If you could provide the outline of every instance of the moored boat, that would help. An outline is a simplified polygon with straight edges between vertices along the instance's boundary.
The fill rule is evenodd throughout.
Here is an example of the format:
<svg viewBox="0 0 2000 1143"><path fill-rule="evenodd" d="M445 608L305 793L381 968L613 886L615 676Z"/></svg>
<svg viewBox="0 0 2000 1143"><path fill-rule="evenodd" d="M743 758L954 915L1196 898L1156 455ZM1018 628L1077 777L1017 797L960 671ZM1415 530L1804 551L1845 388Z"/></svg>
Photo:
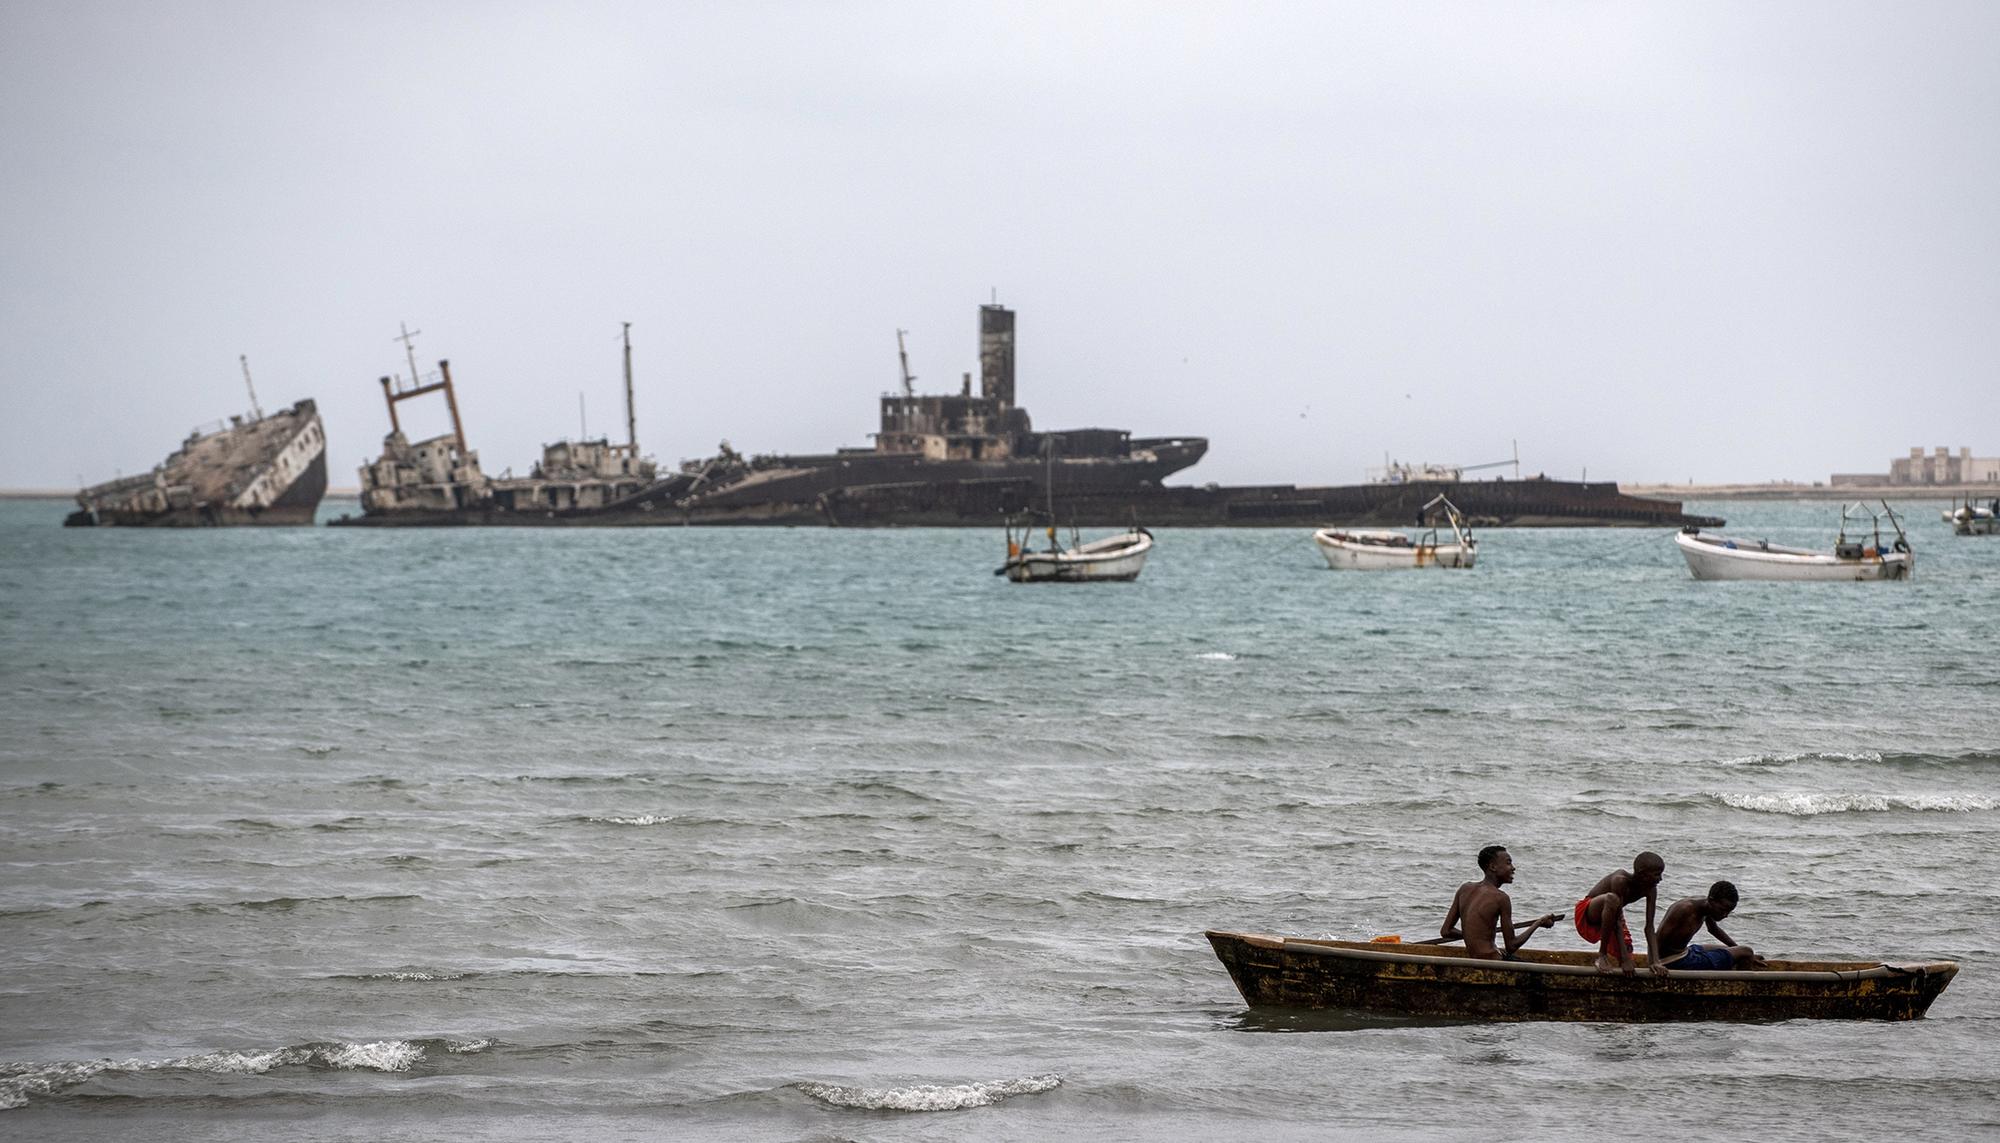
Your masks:
<svg viewBox="0 0 2000 1143"><path fill-rule="evenodd" d="M1860 504L1843 506L1841 530L1831 550L1813 550L1718 535L1689 526L1674 538L1695 580L1824 581L1907 580L1913 573L1915 559L1898 514L1884 502L1881 514ZM1872 534L1849 539L1848 525L1863 514L1872 521ZM1894 529L1893 541L1884 538L1882 525L1886 519Z"/></svg>
<svg viewBox="0 0 2000 1143"><path fill-rule="evenodd" d="M1919 1018L1959 971L1956 962L1911 963L1769 960L1767 968L1741 971L1671 971L1662 978L1642 968L1634 975L1598 972L1591 953L1519 950L1510 961L1476 959L1459 948L1339 941L1210 930L1206 935L1247 1003L1253 1006L1353 1010L1419 1017L1501 1021L1600 1021L1604 1022L1765 1021L1801 1018L1907 1020Z"/></svg>
<svg viewBox="0 0 2000 1143"><path fill-rule="evenodd" d="M1029 529L1024 523L1017 538L1011 521L1008 528L1008 559L994 574L1004 574L1012 582L1112 582L1131 581L1137 578L1153 545L1153 538L1145 528L1135 526L1124 533L1087 542L1075 542L1066 548L1058 543L1054 526L1046 528L1050 547L1043 551L1028 550Z"/></svg>
<svg viewBox="0 0 2000 1143"><path fill-rule="evenodd" d="M1952 507L1941 512L1943 522L1952 526L1954 534L1963 536L2000 534L2000 498L1996 498L1986 505L1977 504L1969 496L1962 504L1955 502Z"/></svg>
<svg viewBox="0 0 2000 1143"><path fill-rule="evenodd" d="M1419 509L1419 526L1428 520L1433 509L1441 507L1454 539L1442 543L1435 524L1414 538L1402 531L1323 528L1314 533L1314 540L1332 570L1391 570L1432 567L1449 568L1471 568L1475 564L1477 543L1459 510L1441 493Z"/></svg>

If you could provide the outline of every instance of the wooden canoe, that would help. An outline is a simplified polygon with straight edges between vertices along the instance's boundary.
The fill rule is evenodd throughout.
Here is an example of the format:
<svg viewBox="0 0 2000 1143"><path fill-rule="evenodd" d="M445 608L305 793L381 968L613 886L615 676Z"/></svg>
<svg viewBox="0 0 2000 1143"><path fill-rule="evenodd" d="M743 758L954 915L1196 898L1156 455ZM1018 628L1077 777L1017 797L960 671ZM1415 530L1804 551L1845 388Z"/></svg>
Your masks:
<svg viewBox="0 0 2000 1143"><path fill-rule="evenodd" d="M1433 1018L1503 1021L1548 1020L1626 1022L1725 1020L1768 1021L1800 1018L1909 1020L1921 1017L1959 970L1953 962L1891 964L1876 962L1770 961L1767 968L1742 971L1675 971L1660 979L1648 971L1640 954L1636 976L1598 973L1593 953L1521 950L1514 961L1482 960L1454 947L1353 942L1211 931L1206 934L1247 1003L1255 1007L1341 1009Z"/></svg>

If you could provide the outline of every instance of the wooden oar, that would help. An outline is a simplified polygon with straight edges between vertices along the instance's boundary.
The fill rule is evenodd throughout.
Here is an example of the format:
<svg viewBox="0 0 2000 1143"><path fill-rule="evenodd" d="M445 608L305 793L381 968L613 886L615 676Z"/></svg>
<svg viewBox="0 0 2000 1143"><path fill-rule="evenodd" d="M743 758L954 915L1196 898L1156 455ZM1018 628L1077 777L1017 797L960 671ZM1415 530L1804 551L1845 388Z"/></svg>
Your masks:
<svg viewBox="0 0 2000 1143"><path fill-rule="evenodd" d="M1560 914L1551 913L1525 921L1516 923L1511 927L1517 931L1525 927L1540 927L1544 919L1551 921L1549 927L1564 920ZM1432 938L1419 941L1392 943L1402 943L1424 945L1440 945L1462 941L1463 934L1455 936Z"/></svg>

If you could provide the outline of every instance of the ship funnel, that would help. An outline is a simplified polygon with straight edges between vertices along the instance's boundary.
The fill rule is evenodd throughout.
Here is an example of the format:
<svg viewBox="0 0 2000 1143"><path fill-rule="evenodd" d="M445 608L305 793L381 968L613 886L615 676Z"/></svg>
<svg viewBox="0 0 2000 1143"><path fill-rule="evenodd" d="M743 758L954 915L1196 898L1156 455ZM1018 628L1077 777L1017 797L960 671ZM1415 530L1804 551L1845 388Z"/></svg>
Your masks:
<svg viewBox="0 0 2000 1143"><path fill-rule="evenodd" d="M1015 402L1014 350L1015 334L1015 316L1013 311L996 304L980 306L982 396L995 401L1003 408L1011 408Z"/></svg>

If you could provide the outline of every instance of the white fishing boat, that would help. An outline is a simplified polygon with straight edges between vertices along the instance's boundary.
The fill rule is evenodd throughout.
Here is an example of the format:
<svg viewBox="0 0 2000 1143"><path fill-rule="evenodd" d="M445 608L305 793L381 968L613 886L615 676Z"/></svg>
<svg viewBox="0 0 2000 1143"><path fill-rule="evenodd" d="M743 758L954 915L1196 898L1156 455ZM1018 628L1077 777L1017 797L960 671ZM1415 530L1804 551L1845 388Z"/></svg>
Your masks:
<svg viewBox="0 0 2000 1143"><path fill-rule="evenodd" d="M1388 570L1431 567L1448 568L1472 568L1475 562L1477 543L1456 507L1441 494L1423 506L1418 515L1421 526L1433 509L1441 507L1453 538L1444 543L1435 524L1414 537L1398 530L1319 529L1314 535L1314 541L1333 570Z"/></svg>
<svg viewBox="0 0 2000 1143"><path fill-rule="evenodd" d="M1915 559L1899 517L1884 501L1880 515L1861 504L1843 507L1841 531L1831 551L1804 549L1773 544L1768 541L1726 537L1688 527L1674 538L1695 580L1830 581L1907 580L1913 573ZM1870 531L1850 540L1847 527L1864 513L1872 523ZM1885 539L1881 527L1885 518L1893 528L1893 539Z"/></svg>
<svg viewBox="0 0 2000 1143"><path fill-rule="evenodd" d="M1008 559L994 574L1004 574L1012 582L1115 582L1136 580L1154 543L1148 530L1135 526L1120 534L1082 543L1072 528L1071 544L1066 548L1057 540L1057 529L1051 524L1046 527L1047 550L1030 551L1031 522L1023 519L1017 532L1013 520L1007 522Z"/></svg>
<svg viewBox="0 0 2000 1143"><path fill-rule="evenodd" d="M1969 496L1962 505L1955 500L1953 506L1941 513L1943 521L1952 526L1955 534L1963 536L2000 534L2000 498L1996 498L1986 505L1978 505Z"/></svg>

